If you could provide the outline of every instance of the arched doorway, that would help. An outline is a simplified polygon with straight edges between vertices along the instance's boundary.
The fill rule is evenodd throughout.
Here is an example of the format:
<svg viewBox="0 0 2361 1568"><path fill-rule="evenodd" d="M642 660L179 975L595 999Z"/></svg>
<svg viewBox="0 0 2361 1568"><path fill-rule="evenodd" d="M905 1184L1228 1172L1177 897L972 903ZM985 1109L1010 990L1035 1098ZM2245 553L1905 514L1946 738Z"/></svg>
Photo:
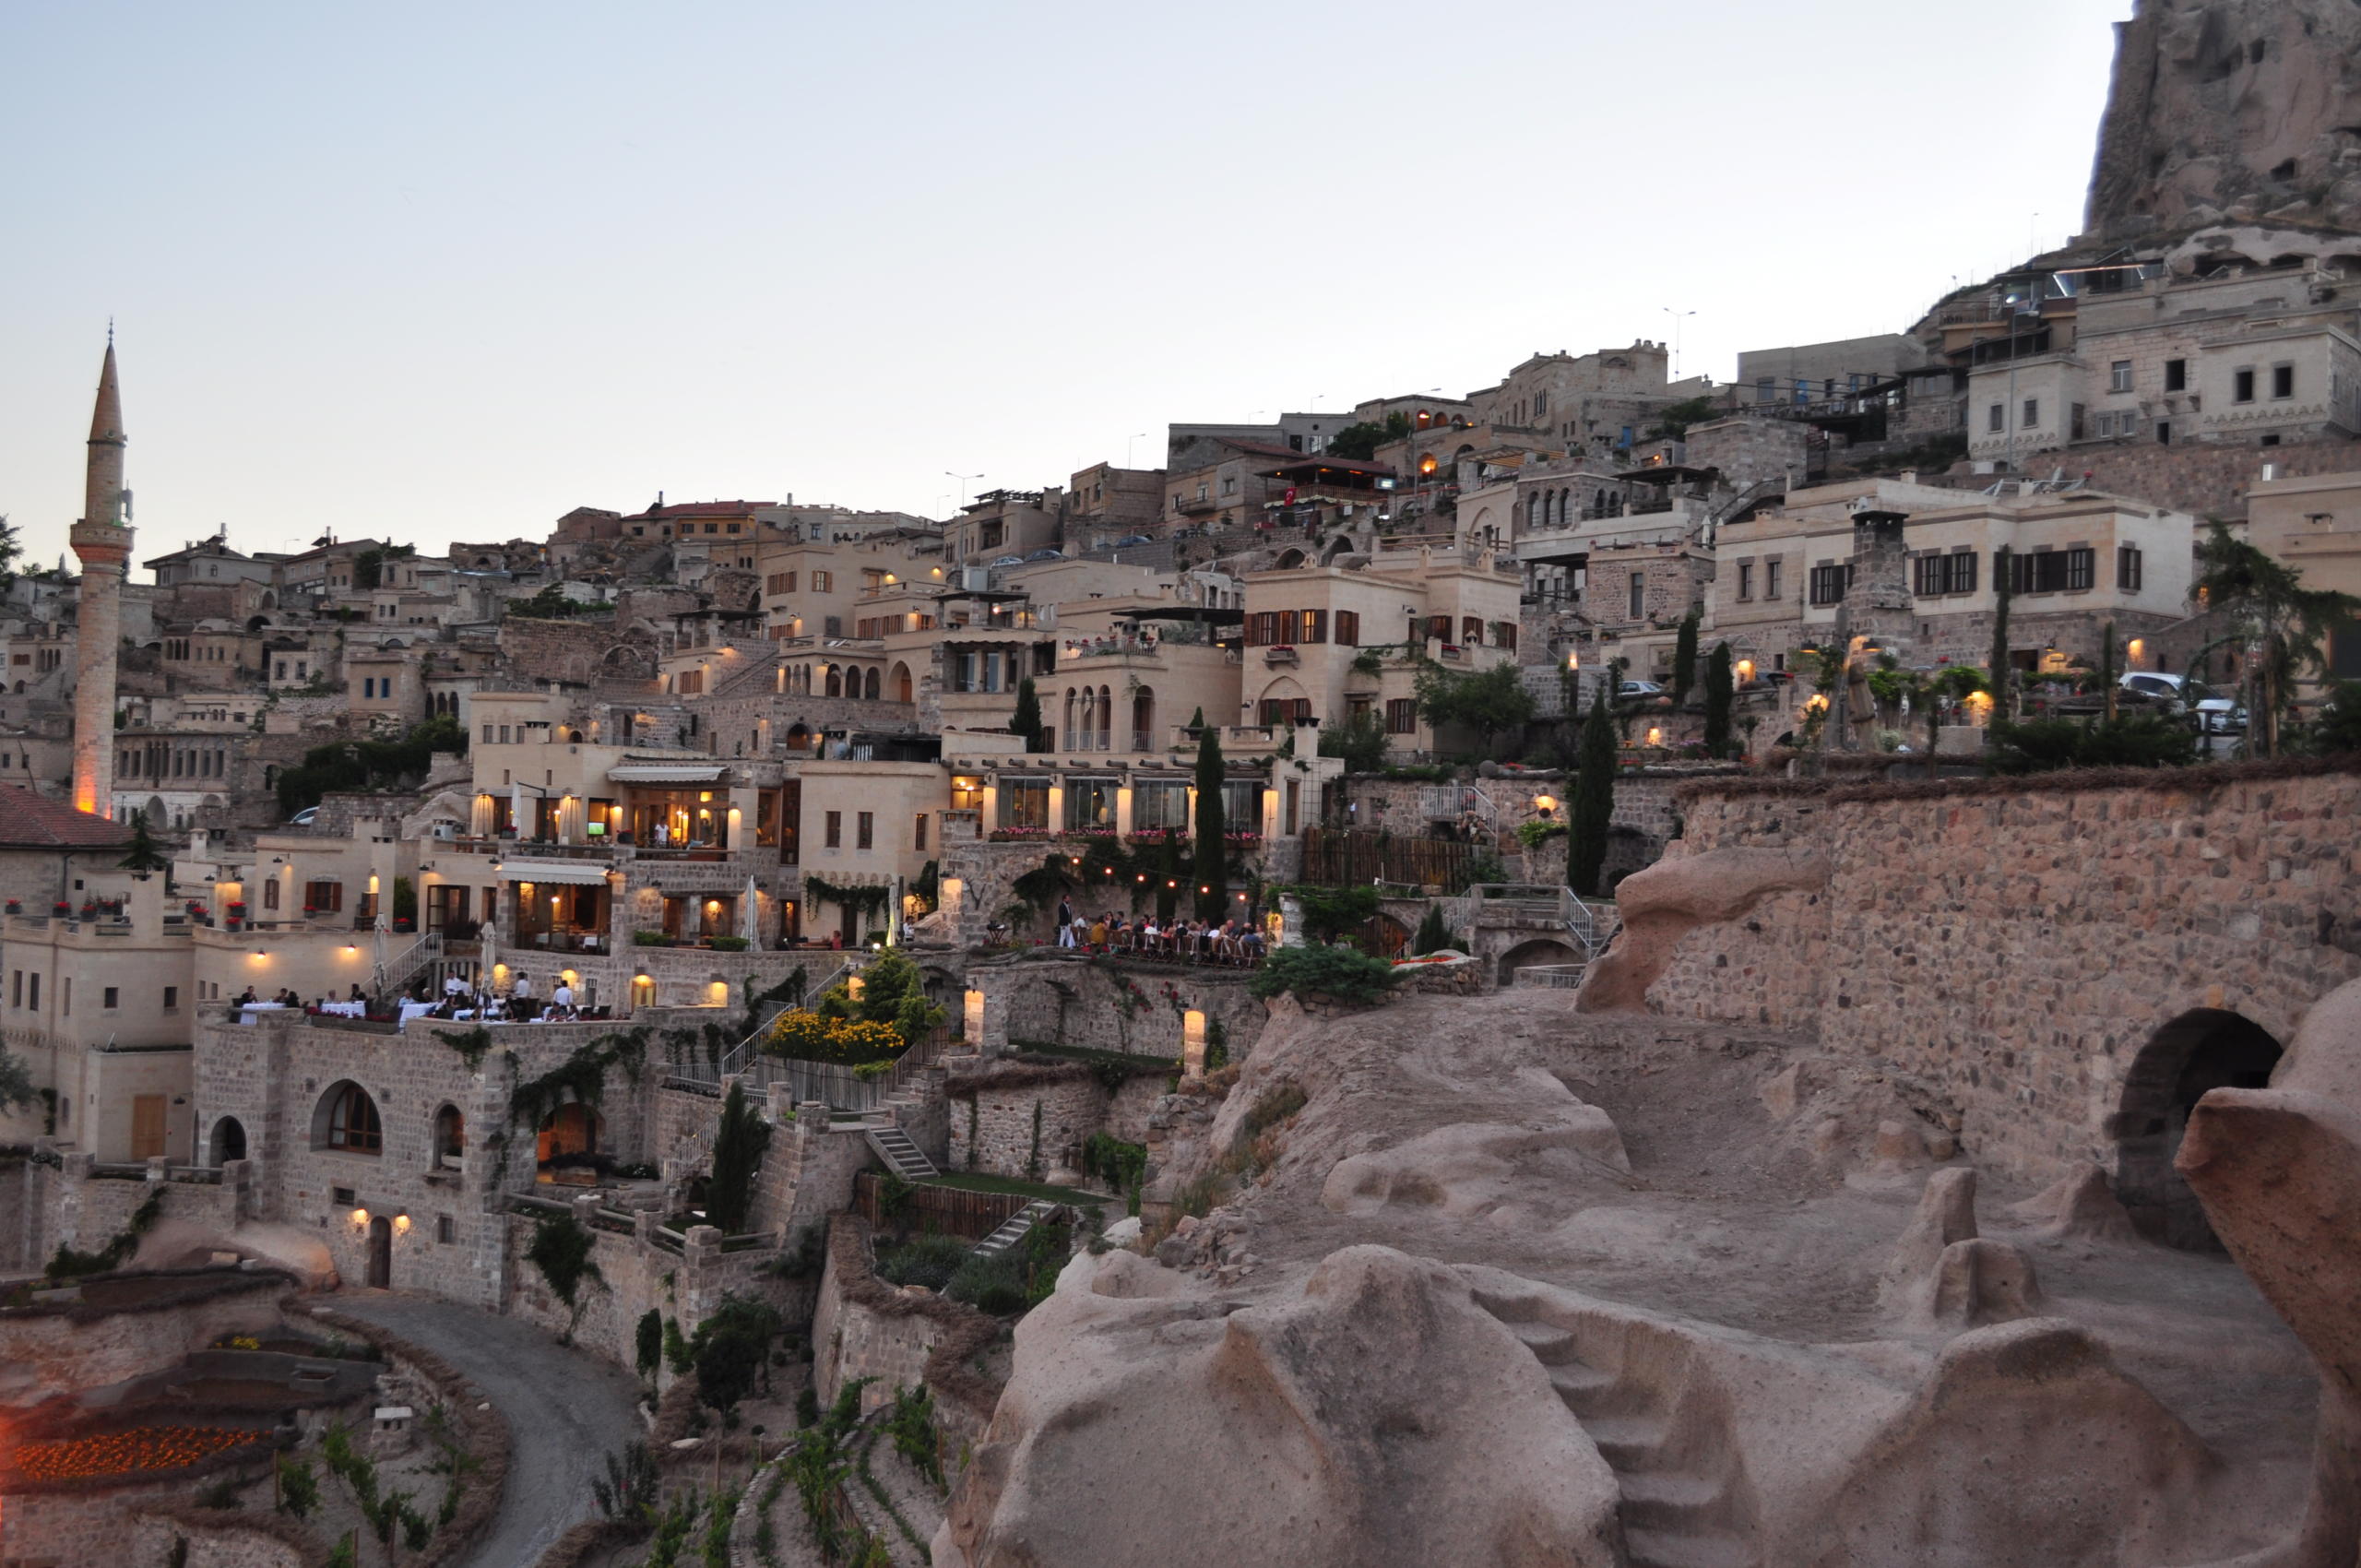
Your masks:
<svg viewBox="0 0 2361 1568"><path fill-rule="evenodd" d="M582 1182L596 1178L600 1119L592 1105L574 1100L557 1108L538 1130L537 1163L540 1174L548 1180L564 1180L560 1172L579 1171Z"/></svg>
<svg viewBox="0 0 2361 1568"><path fill-rule="evenodd" d="M2213 1087L2266 1087L2283 1048L2268 1031L2236 1012L2197 1008L2166 1023L2138 1053L2126 1075L2119 1109L2110 1124L2117 1147L2116 1191L2142 1236L2190 1252L2221 1250L2198 1198L2172 1165L2196 1101Z"/></svg>
<svg viewBox="0 0 2361 1568"><path fill-rule="evenodd" d="M392 1230L391 1221L384 1216L372 1217L368 1229L368 1248L365 1282L368 1287L377 1289L390 1289Z"/></svg>
<svg viewBox="0 0 2361 1568"><path fill-rule="evenodd" d="M1502 988L1512 985L1518 971L1526 968L1569 966L1582 962L1581 957L1569 944L1553 940L1542 939L1525 942L1509 950L1499 960L1498 980Z"/></svg>
<svg viewBox="0 0 2361 1568"><path fill-rule="evenodd" d="M208 1138L208 1164L217 1169L232 1160L241 1160L247 1158L247 1139L242 1124L235 1117L223 1116L215 1123Z"/></svg>

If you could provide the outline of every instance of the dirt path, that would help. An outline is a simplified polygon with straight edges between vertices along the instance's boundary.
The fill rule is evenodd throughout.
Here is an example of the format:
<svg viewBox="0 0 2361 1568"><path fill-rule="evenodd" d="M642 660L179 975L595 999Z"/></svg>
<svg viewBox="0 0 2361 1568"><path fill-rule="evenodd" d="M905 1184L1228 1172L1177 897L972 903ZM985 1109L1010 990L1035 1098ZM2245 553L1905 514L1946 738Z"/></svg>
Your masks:
<svg viewBox="0 0 2361 1568"><path fill-rule="evenodd" d="M421 1297L364 1290L340 1293L337 1309L381 1326L444 1358L481 1387L509 1423L514 1452L501 1508L487 1536L456 1568L516 1568L532 1562L570 1526L590 1515L595 1507L590 1480L604 1474L604 1456L646 1433L634 1405L635 1384L623 1371L562 1346L524 1322Z"/></svg>

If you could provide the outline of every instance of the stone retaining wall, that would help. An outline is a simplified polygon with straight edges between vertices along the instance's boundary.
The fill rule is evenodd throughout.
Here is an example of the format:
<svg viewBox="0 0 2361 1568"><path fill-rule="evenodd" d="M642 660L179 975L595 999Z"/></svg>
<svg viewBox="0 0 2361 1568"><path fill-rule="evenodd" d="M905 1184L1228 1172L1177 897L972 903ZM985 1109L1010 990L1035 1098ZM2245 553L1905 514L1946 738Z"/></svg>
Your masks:
<svg viewBox="0 0 2361 1568"><path fill-rule="evenodd" d="M866 1376L876 1379L862 1392L864 1412L889 1402L896 1388L925 1384L934 1393L937 1423L955 1445L979 1438L998 1400L1000 1386L969 1363L1000 1336L999 1323L974 1309L922 1289L902 1290L876 1279L871 1266L868 1226L856 1215L842 1214L834 1218L813 1327L815 1386L824 1407L832 1402L847 1380Z"/></svg>
<svg viewBox="0 0 2361 1568"><path fill-rule="evenodd" d="M1260 1036L1266 1015L1264 1005L1246 992L1249 971L1213 966L1140 962L1108 956L1094 959L1077 956L1012 958L979 964L968 971L968 985L986 995L986 1031L980 1047L989 1054L1024 1041L1077 1047L1175 1061L1182 1051L1184 1011L1197 1010L1224 1026L1230 1060L1244 1060Z"/></svg>
<svg viewBox="0 0 2361 1568"><path fill-rule="evenodd" d="M2361 971L2360 773L2284 765L1885 785L1699 785L1683 800L1688 833L1673 852L1688 856L1732 847L1815 849L1834 872L1824 892L1778 894L1737 921L1691 932L1648 1001L1665 1014L1779 1027L1816 1027L1824 1044L1916 1078L1963 1114L1963 1141L1979 1160L2034 1180L2053 1177L2073 1162L2115 1163L2110 1127L2134 1060L2165 1025L2199 1008L2237 1012L2285 1043L2309 1004Z"/></svg>

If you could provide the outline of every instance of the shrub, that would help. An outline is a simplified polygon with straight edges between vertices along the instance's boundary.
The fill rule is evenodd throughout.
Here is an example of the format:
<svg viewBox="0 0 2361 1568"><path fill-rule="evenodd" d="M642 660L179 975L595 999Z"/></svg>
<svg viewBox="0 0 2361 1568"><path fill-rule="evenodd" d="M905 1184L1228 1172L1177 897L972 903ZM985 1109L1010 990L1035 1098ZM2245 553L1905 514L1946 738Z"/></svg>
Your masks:
<svg viewBox="0 0 2361 1568"><path fill-rule="evenodd" d="M749 944L747 937L734 935L718 935L710 938L710 947L716 951L736 952L747 950Z"/></svg>
<svg viewBox="0 0 2361 1568"><path fill-rule="evenodd" d="M1383 1000L1396 976L1387 962L1351 948L1332 946L1279 947L1249 980L1249 993L1263 1000L1286 992L1303 1000L1323 1000L1351 1005L1373 1005Z"/></svg>
<svg viewBox="0 0 2361 1568"><path fill-rule="evenodd" d="M877 1268L879 1277L896 1286L920 1286L939 1291L946 1288L968 1259L970 1250L967 1243L955 1237L934 1235L918 1237L894 1249Z"/></svg>
<svg viewBox="0 0 2361 1568"><path fill-rule="evenodd" d="M2195 759L2195 737L2189 730L2169 719L2152 715L2139 715L2089 724L2060 719L2011 722L1996 719L1991 726L1991 766L2003 774L2025 774L2075 767L2155 767L2189 766Z"/></svg>
<svg viewBox="0 0 2361 1568"><path fill-rule="evenodd" d="M1440 903L1430 901L1424 916L1413 937L1411 947L1413 956L1422 956L1453 945L1453 939Z"/></svg>
<svg viewBox="0 0 2361 1568"><path fill-rule="evenodd" d="M995 1315L1022 1311L1029 1305L1025 1272L1018 1261L1004 1254L993 1255L969 1254L950 1279L944 1291L950 1298L977 1307L980 1311Z"/></svg>
<svg viewBox="0 0 2361 1568"><path fill-rule="evenodd" d="M733 1295L727 1298L699 1326L691 1345L701 1402L727 1415L766 1376L769 1348L782 1326L777 1309L753 1299Z"/></svg>
<svg viewBox="0 0 2361 1568"><path fill-rule="evenodd" d="M652 1306L637 1322L635 1335L635 1362L638 1372L644 1378L652 1378L659 1369L663 1354L664 1328L661 1312Z"/></svg>

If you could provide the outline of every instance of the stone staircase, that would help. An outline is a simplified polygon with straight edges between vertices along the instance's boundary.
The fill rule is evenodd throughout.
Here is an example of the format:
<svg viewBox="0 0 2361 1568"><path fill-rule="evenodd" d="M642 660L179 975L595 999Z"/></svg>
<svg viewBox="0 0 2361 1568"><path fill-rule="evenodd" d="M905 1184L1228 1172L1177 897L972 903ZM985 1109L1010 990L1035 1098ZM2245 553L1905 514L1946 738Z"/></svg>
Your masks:
<svg viewBox="0 0 2361 1568"><path fill-rule="evenodd" d="M904 1181L915 1183L933 1180L941 1174L938 1169L899 1126L889 1124L872 1124L865 1129L867 1144L891 1172Z"/></svg>
<svg viewBox="0 0 2361 1568"><path fill-rule="evenodd" d="M1726 1438L1726 1423L1714 1416L1712 1396L1686 1375L1686 1366L1667 1362L1609 1326L1595 1335L1515 1313L1518 1303L1489 1301L1479 1291L1478 1300L1498 1315L1541 1363L1559 1396L1594 1442L1618 1479L1621 1498L1619 1511L1631 1568L1763 1568L1753 1542L1752 1507L1738 1458Z"/></svg>
<svg viewBox="0 0 2361 1568"><path fill-rule="evenodd" d="M976 1255L988 1256L1004 1253L1019 1243L1038 1225L1045 1221L1056 1206L1046 1200L1035 1200L1007 1220L978 1244L974 1250Z"/></svg>

